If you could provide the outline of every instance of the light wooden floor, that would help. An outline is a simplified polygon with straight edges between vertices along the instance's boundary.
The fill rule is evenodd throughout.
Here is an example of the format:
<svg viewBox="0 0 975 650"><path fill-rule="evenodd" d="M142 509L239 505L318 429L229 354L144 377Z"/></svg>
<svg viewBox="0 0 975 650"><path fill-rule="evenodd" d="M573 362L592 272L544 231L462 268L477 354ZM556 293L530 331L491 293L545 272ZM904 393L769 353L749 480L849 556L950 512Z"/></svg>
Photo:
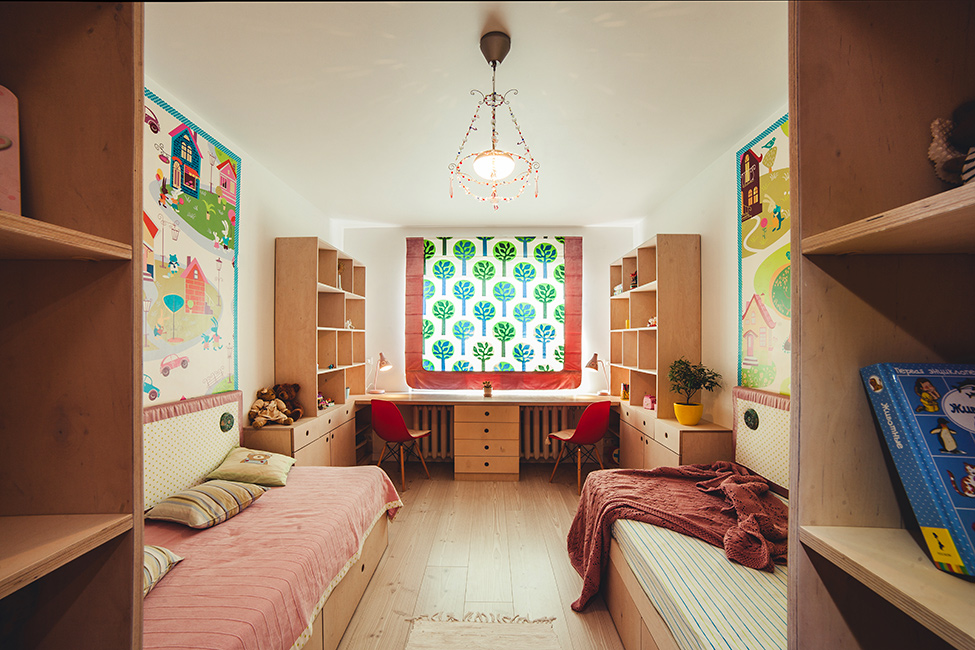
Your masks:
<svg viewBox="0 0 975 650"><path fill-rule="evenodd" d="M427 480L418 464L407 466L407 488L400 491L404 506L389 527L389 545L344 635L338 650L401 650L406 646L411 617L440 614L461 618L469 612L538 619L552 617L563 650L622 650L620 639L601 597L594 598L582 614L572 612L570 605L581 593L582 581L570 564L566 549L566 536L578 504L575 466L560 467L554 483L547 483L553 466L521 464L521 482L453 482L451 463L428 463L433 480ZM389 463L387 470L399 486L398 468Z"/></svg>

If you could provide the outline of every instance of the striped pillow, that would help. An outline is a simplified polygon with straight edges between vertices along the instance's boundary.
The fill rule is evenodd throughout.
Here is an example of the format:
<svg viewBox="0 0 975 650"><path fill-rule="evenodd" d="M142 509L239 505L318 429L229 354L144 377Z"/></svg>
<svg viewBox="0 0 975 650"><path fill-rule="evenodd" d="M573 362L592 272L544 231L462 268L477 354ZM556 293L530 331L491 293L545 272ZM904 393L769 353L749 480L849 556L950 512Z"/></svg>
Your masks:
<svg viewBox="0 0 975 650"><path fill-rule="evenodd" d="M145 597L152 589L170 570L177 563L183 559L169 550L161 546L145 545L144 550L143 597Z"/></svg>
<svg viewBox="0 0 975 650"><path fill-rule="evenodd" d="M234 516L247 507L264 493L266 488L258 485L221 480L212 480L190 489L178 493L157 504L146 513L147 518L174 522L199 529L212 527Z"/></svg>

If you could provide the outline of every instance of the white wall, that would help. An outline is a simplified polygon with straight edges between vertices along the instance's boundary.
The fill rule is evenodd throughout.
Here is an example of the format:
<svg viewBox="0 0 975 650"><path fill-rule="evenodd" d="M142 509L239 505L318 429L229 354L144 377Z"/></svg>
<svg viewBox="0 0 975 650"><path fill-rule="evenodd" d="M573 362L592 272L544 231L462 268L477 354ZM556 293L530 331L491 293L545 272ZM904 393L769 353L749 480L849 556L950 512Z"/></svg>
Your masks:
<svg viewBox="0 0 975 650"><path fill-rule="evenodd" d="M242 390L245 409L251 404L259 387L272 385L274 381L273 353L274 309L274 238L282 236L318 236L341 247L341 228L333 228L329 219L315 206L298 194L231 140L224 137L214 125L150 78L146 76L145 85L215 139L241 157L240 184L241 189L238 254L238 387Z"/></svg>
<svg viewBox="0 0 975 650"><path fill-rule="evenodd" d="M657 233L698 232L702 237L703 362L722 374L724 389L704 395L705 418L729 427L732 423L731 389L737 381L738 346L737 151L759 132L787 112L787 104L741 136L740 140L632 229L627 227L546 229L436 228L349 228L349 221L330 220L324 211L301 196L182 101L147 77L145 85L242 158L241 184L238 303L238 383L247 405L260 387L273 384L274 238L284 236L318 236L367 265L367 357L374 361L381 350L396 367L382 376L382 388L406 391L404 367L405 305L405 237L440 234L461 237L488 235L583 236L583 307L582 352L585 360L594 352L609 360L608 265ZM592 391L604 387L603 376L584 371L581 390ZM372 381L372 369L367 370L367 381Z"/></svg>
<svg viewBox="0 0 975 650"><path fill-rule="evenodd" d="M739 316L738 251L737 152L763 130L787 113L787 103L783 103L781 109L760 122L723 155L711 163L634 228L634 238L639 244L659 233L700 233L702 242L702 362L722 374L722 389L703 394L704 418L728 427L733 423L731 388L737 385L738 367L738 320Z"/></svg>
<svg viewBox="0 0 975 650"><path fill-rule="evenodd" d="M602 358L609 360L609 263L634 247L631 228L567 228L557 229L535 228L518 229L466 228L448 229L438 228L363 228L346 230L344 251L366 266L366 354L373 364L381 351L394 367L381 375L380 388L388 390L407 390L404 366L406 237L416 236L432 237L438 235L458 237L494 236L581 236L583 240L583 315L581 345L584 364L594 351ZM603 375L584 371L580 391L591 392L606 387ZM367 369L367 384L373 380L374 364ZM490 219L489 207L485 209L485 222Z"/></svg>

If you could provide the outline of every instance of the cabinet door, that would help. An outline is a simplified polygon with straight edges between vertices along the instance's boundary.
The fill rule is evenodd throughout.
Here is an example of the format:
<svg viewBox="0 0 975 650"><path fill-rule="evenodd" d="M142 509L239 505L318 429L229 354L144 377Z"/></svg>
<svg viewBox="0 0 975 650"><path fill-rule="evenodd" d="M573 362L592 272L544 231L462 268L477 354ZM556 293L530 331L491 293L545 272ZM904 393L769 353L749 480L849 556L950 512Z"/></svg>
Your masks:
<svg viewBox="0 0 975 650"><path fill-rule="evenodd" d="M623 468L629 468L642 469L645 455L643 447L642 436L636 428L624 421L620 421L620 466Z"/></svg>
<svg viewBox="0 0 975 650"><path fill-rule="evenodd" d="M331 448L331 464L335 466L353 466L356 464L355 449L355 419L345 422L332 430L329 435Z"/></svg>
<svg viewBox="0 0 975 650"><path fill-rule="evenodd" d="M322 435L313 442L298 450L294 454L296 466L325 466L330 465L331 457L329 435Z"/></svg>
<svg viewBox="0 0 975 650"><path fill-rule="evenodd" d="M681 465L680 456L661 444L644 436L645 444L644 468L651 469L658 467L669 467Z"/></svg>

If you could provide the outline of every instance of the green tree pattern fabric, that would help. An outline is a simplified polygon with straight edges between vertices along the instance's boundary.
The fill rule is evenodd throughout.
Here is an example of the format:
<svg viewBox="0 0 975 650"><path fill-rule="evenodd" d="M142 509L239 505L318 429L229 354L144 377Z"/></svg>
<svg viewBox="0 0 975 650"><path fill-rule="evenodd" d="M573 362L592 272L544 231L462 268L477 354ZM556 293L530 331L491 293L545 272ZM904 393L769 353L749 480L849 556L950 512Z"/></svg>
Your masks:
<svg viewBox="0 0 975 650"><path fill-rule="evenodd" d="M423 369L454 372L493 371L559 372L563 370L565 334L564 241L562 237L479 237L457 238L435 236L425 238L423 297L424 315L422 360Z"/></svg>

